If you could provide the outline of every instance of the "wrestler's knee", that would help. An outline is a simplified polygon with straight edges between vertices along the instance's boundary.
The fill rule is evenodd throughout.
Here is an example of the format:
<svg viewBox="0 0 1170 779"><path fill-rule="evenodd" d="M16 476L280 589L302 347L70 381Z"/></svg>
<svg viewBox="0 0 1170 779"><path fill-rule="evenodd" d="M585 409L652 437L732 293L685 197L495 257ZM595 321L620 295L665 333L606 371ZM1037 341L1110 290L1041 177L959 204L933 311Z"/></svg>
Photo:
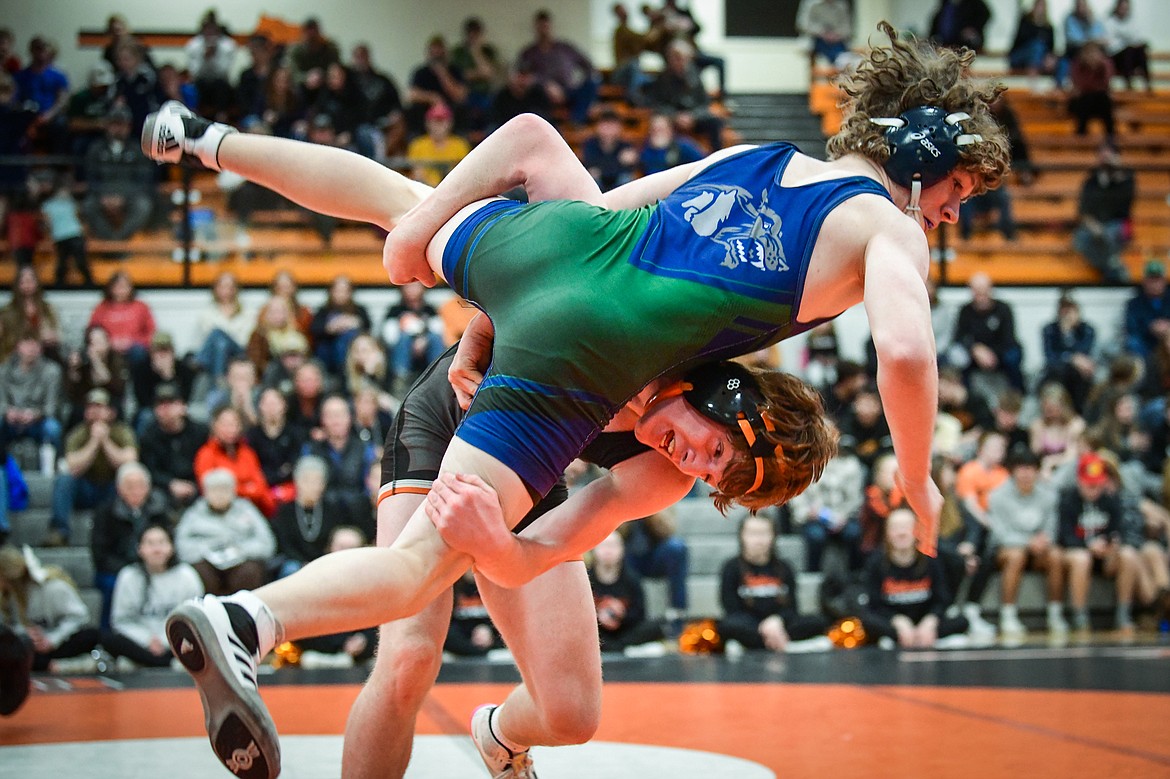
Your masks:
<svg viewBox="0 0 1170 779"><path fill-rule="evenodd" d="M390 633L383 627L382 637L369 684L376 685L385 692L396 707L418 708L433 684L441 664L441 647L431 637L420 634L397 631Z"/></svg>
<svg viewBox="0 0 1170 779"><path fill-rule="evenodd" d="M601 708L600 690L595 691L582 691L577 694L554 695L542 702L542 713L545 726L554 743L567 745L584 743L590 740L596 732L600 722Z"/></svg>

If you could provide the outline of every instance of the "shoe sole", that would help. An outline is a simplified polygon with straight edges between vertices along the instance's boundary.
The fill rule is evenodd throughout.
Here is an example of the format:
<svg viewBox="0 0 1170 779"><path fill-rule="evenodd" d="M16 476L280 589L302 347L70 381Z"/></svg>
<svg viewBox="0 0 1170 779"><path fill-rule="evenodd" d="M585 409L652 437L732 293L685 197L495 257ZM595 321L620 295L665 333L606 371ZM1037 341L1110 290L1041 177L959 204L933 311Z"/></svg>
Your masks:
<svg viewBox="0 0 1170 779"><path fill-rule="evenodd" d="M165 113L168 116L174 112L168 101L157 111L148 115L144 123L140 139L141 150L150 159L160 164L165 163L175 164L181 161L182 155L181 151L178 159L172 161L164 157L168 151L179 147L178 141L172 138L173 145L168 145L161 139L155 140L155 129L158 123L159 117ZM156 155L156 143L162 143L164 148Z"/></svg>
<svg viewBox="0 0 1170 779"><path fill-rule="evenodd" d="M166 633L174 655L193 678L201 699L209 740L214 752L226 768L241 779L275 779L280 773L279 743L274 724L258 694L240 684L227 669L229 661L220 646L209 618L201 608L192 603L185 603L176 608L167 621Z"/></svg>

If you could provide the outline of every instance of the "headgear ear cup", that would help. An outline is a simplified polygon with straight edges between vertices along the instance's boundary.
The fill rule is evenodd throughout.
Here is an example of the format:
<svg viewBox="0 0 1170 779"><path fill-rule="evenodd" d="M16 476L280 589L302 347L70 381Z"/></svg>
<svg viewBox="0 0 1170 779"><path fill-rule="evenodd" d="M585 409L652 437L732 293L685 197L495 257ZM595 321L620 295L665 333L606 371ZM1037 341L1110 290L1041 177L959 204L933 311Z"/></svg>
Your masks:
<svg viewBox="0 0 1170 779"><path fill-rule="evenodd" d="M981 135L964 133L960 123L972 117L964 112L948 112L935 106L920 106L906 111L897 117L870 118L872 123L886 128L885 135L890 147L890 156L883 167L893 182L911 190L911 199L906 211L917 217L919 196L922 190L933 185L949 174L958 164L964 146L982 141Z"/></svg>
<svg viewBox="0 0 1170 779"><path fill-rule="evenodd" d="M780 447L769 442L763 433L773 431L775 426L758 410L767 403L753 374L738 363L723 362L701 366L690 371L685 375L682 395L701 414L723 425L740 430L747 442L749 450L756 463L756 477L752 486L745 494L750 494L761 486L764 475L764 458L779 456L783 453Z"/></svg>

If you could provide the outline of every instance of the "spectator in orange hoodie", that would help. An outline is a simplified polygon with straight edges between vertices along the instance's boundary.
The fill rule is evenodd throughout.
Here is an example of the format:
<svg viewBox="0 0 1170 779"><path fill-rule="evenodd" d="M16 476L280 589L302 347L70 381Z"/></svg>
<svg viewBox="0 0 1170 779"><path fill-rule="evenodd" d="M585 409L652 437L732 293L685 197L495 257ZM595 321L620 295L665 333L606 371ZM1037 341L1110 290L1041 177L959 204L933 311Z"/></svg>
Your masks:
<svg viewBox="0 0 1170 779"><path fill-rule="evenodd" d="M271 518L275 510L275 502L261 468L258 456L242 437L243 425L240 414L234 407L226 406L219 409L213 414L209 440L197 452L194 465L196 477L201 481L207 472L217 468L226 468L236 476L238 496L248 499L267 517Z"/></svg>

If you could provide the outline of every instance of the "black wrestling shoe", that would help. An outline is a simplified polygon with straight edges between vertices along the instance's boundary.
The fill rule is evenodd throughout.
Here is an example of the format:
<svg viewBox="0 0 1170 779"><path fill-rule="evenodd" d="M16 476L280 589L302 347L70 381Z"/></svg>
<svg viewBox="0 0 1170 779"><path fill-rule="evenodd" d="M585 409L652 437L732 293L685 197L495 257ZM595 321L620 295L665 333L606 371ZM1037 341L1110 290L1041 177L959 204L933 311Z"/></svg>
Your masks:
<svg viewBox="0 0 1170 779"><path fill-rule="evenodd" d="M33 649L23 637L5 628L0 628L0 716L8 716L14 713L23 705L29 694L31 687L31 671L34 659Z"/></svg>

